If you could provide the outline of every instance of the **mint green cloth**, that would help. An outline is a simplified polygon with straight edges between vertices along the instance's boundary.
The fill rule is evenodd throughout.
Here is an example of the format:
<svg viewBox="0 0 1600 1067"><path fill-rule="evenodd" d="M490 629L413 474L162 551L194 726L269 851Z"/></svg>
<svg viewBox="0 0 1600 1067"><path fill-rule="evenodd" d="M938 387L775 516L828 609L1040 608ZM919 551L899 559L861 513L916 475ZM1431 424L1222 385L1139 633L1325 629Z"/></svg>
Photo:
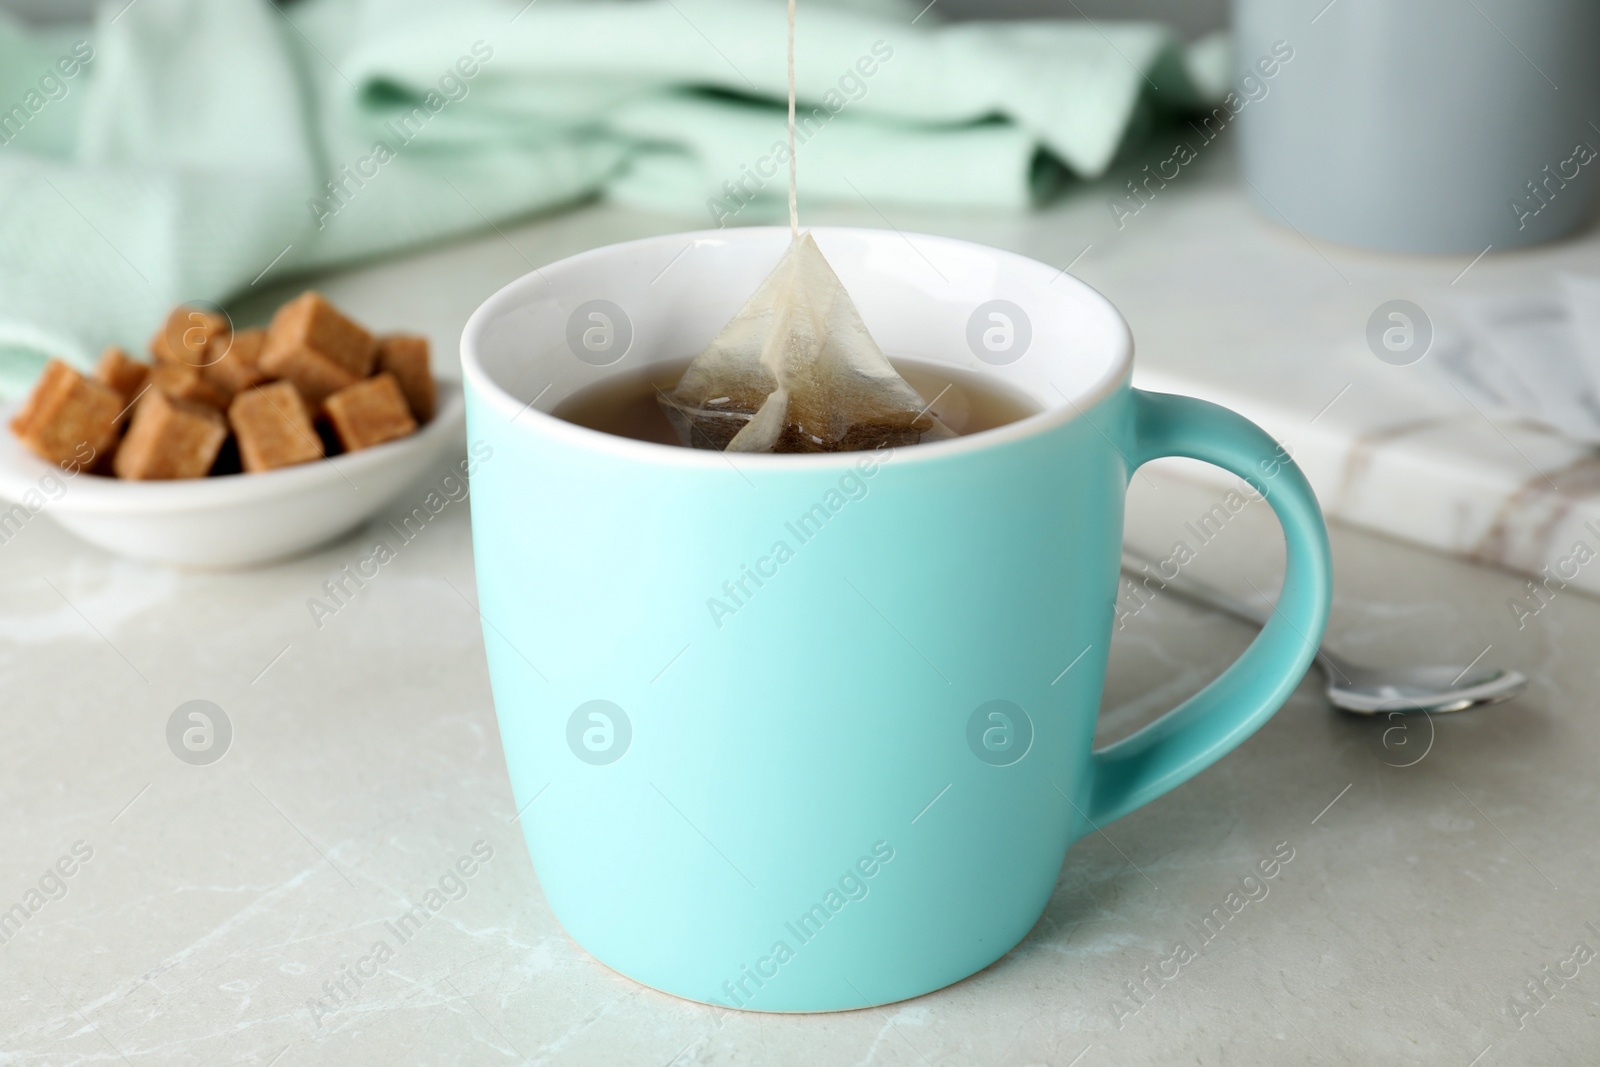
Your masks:
<svg viewBox="0 0 1600 1067"><path fill-rule="evenodd" d="M86 366L107 343L140 351L167 309L184 300L228 301L258 284L470 230L599 194L684 217L685 229L772 220L785 199L785 5L773 0L537 0L309 0L281 9L261 0L112 0L90 28L38 31L0 20L0 392L16 393L50 354ZM1218 99L1226 87L1226 52L1213 40L1186 49L1156 24L1060 22L942 24L892 0L847 10L801 0L797 28L797 79L803 137L799 163L801 203L863 199L879 211L901 204L1024 210L1036 200L1038 175L1054 166L1088 178L1102 173L1128 134L1162 109L1177 112Z"/></svg>

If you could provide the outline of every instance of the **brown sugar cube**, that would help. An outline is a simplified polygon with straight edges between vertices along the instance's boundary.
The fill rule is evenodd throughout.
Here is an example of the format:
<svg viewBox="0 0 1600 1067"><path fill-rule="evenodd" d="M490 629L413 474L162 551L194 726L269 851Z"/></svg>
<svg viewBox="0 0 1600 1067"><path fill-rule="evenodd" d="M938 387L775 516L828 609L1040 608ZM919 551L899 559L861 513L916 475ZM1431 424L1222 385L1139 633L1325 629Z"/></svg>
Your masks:
<svg viewBox="0 0 1600 1067"><path fill-rule="evenodd" d="M163 324L149 342L150 353L158 363L173 363L198 368L212 361L208 351L213 341L228 334L229 324L224 316L189 305L180 305L172 310Z"/></svg>
<svg viewBox="0 0 1600 1067"><path fill-rule="evenodd" d="M61 371L71 369L62 364L58 367L60 361L52 359L47 362L35 384L9 422L10 429L19 437L31 427L49 397L63 387L63 383L70 381Z"/></svg>
<svg viewBox="0 0 1600 1067"><path fill-rule="evenodd" d="M268 328L262 363L264 369L281 377L291 376L275 368L293 364L297 357L314 356L334 365L355 378L363 378L372 373L377 341L368 331L341 313L317 292L309 291L279 308Z"/></svg>
<svg viewBox="0 0 1600 1067"><path fill-rule="evenodd" d="M127 433L114 458L113 469L118 478L139 480L177 479L203 477L211 468L227 436L227 426L220 412L209 406L173 399L159 389L152 389L145 394L136 407Z"/></svg>
<svg viewBox="0 0 1600 1067"><path fill-rule="evenodd" d="M54 398L71 385L71 375L77 373L61 361L52 359L47 362L33 388L10 421L9 425L13 433L21 437L39 417L42 410L58 402Z"/></svg>
<svg viewBox="0 0 1600 1067"><path fill-rule="evenodd" d="M322 443L312 423L310 412L297 389L289 382L275 382L253 388L239 394L228 408L228 420L237 438L243 469L248 472L259 472L320 459L324 454Z"/></svg>
<svg viewBox="0 0 1600 1067"><path fill-rule="evenodd" d="M28 448L41 458L60 466L89 465L114 447L118 432L117 416L123 407L121 396L105 384L85 378L77 371L63 362L52 358L47 364L31 394L11 421L11 429Z"/></svg>
<svg viewBox="0 0 1600 1067"><path fill-rule="evenodd" d="M42 459L60 466L91 465L97 457L110 451L115 445L118 432L117 417L124 405L119 393L102 383L88 379L60 360L51 359L47 364L35 388L11 422L11 429L27 447Z"/></svg>
<svg viewBox="0 0 1600 1067"><path fill-rule="evenodd" d="M130 405L147 383L150 368L147 364L131 359L121 347L112 346L106 348L94 371L94 379L112 389L121 396L124 405Z"/></svg>
<svg viewBox="0 0 1600 1067"><path fill-rule="evenodd" d="M380 338L378 342L376 370L394 375L417 423L427 423L435 412L436 390L429 363L429 342L424 336L396 334Z"/></svg>
<svg viewBox="0 0 1600 1067"><path fill-rule="evenodd" d="M291 350L286 354L281 352L275 357L264 353L259 368L269 376L288 381L294 385L313 408L318 408L332 394L361 380L330 361L304 350Z"/></svg>
<svg viewBox="0 0 1600 1067"><path fill-rule="evenodd" d="M249 329L215 337L208 347L207 354L211 361L200 370L206 382L230 397L267 380L267 375L259 368L259 360L266 334L264 329Z"/></svg>
<svg viewBox="0 0 1600 1067"><path fill-rule="evenodd" d="M371 378L361 381L330 396L324 403L324 409L346 451L354 451L408 435L417 429L417 423L411 414L400 386L392 374L381 373Z"/></svg>
<svg viewBox="0 0 1600 1067"><path fill-rule="evenodd" d="M151 382L158 390L175 400L202 404L221 410L226 408L230 398L228 394L211 384L201 370L181 363L168 362L157 365L151 372Z"/></svg>

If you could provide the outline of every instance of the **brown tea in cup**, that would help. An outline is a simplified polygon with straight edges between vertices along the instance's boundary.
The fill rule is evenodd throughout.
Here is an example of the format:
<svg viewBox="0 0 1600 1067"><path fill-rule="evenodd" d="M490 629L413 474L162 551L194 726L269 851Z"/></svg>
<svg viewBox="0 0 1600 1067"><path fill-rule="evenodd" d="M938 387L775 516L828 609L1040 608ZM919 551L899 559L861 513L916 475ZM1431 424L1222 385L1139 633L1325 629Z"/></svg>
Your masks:
<svg viewBox="0 0 1600 1067"><path fill-rule="evenodd" d="M580 390L557 404L552 413L558 418L594 430L643 441L679 446L685 445L660 399L670 395L688 367L688 360L662 362L620 373ZM1000 427L1038 413L1042 407L1031 398L980 373L942 364L896 360L891 363L904 381L922 398L927 413L958 436Z"/></svg>

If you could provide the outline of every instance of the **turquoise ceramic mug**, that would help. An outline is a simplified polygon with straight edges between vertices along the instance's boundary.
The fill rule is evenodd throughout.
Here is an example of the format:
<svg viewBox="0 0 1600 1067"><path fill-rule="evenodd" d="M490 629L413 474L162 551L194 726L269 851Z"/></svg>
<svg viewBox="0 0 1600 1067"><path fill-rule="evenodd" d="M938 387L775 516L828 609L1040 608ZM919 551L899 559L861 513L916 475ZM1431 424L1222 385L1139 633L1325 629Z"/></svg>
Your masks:
<svg viewBox="0 0 1600 1067"><path fill-rule="evenodd" d="M547 414L577 389L650 363L692 357L728 320L786 250L787 230L751 229L654 238L586 252L520 278L489 299L468 322L462 344L469 433L478 462L472 496L474 552L489 671L518 817L552 913L593 957L641 983L692 1000L760 1011L853 1009L928 993L978 971L1017 945L1044 911L1070 843L1178 785L1234 748L1279 708L1307 669L1329 612L1330 568L1324 524L1307 481L1268 434L1211 403L1131 389L1131 337L1119 313L1091 288L1043 263L952 239L865 230L812 231L888 355L955 364L1032 398L1043 412L991 431L887 453L734 456L635 441L579 427ZM1268 499L1285 529L1288 565L1276 615L1240 659L1203 691L1140 733L1098 752L1092 746L1112 627L1126 486L1140 463L1174 454L1211 462L1247 480Z"/></svg>

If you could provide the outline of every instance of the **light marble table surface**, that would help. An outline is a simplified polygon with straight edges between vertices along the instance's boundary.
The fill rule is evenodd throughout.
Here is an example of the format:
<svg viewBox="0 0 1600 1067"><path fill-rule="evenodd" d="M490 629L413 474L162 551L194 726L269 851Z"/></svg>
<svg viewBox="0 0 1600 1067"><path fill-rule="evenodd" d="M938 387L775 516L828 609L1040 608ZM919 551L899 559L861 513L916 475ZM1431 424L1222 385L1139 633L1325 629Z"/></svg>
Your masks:
<svg viewBox="0 0 1600 1067"><path fill-rule="evenodd" d="M1335 524L1337 596L1329 637L1346 653L1379 664L1485 661L1523 668L1533 685L1517 703L1455 716L1392 723L1332 713L1311 678L1258 734L1208 772L1072 848L1046 915L1023 943L988 970L939 993L881 1009L795 1017L720 1012L641 988L592 961L554 922L520 838L496 732L477 615L467 507L452 503L345 608L316 626L306 602L444 474L443 465L368 528L294 561L243 573L190 573L126 563L80 544L42 518L0 548L0 664L5 734L0 750L0 910L40 903L0 948L0 1064L964 1064L1013 1065L1410 1063L1464 1067L1595 1062L1600 1039L1600 866L1596 829L1600 604L1565 590L1520 630L1507 605L1524 591L1518 577ZM1280 292L1348 301L1318 250L1250 215L1221 162L1170 189L1132 224L1108 238L1103 188L1026 217L951 217L838 206L810 220L944 232L1024 251L1073 268L1126 310L1155 379L1231 380L1184 352L1267 351L1284 320ZM703 224L593 206L316 281L335 300L379 328L423 328L447 357L466 317L484 296L535 265L606 242ZM1243 627L1162 596L1115 633L1101 726L1104 740L1127 734L1215 676L1249 639ZM1264 506L1250 504L1202 551L1194 571L1240 593L1277 587L1282 541ZM1218 489L1171 463L1133 481L1128 538L1158 549L1218 499ZM195 698L225 709L233 736L222 760L192 767L169 751L165 729L175 708ZM1274 251L1275 285L1263 290L1237 264L1169 250L1205 241ZM1274 850L1289 862L1208 939L1197 929ZM402 944L386 926L442 885L448 902ZM1154 977L1180 941L1197 956L1166 981ZM240 309L244 319L294 290L289 282ZM1341 388L1332 375L1326 397L1283 397L1312 414ZM379 938L398 945L378 969L362 964ZM452 880L458 859L475 855L472 878ZM1289 347L1276 360L1315 360L1318 353Z"/></svg>

